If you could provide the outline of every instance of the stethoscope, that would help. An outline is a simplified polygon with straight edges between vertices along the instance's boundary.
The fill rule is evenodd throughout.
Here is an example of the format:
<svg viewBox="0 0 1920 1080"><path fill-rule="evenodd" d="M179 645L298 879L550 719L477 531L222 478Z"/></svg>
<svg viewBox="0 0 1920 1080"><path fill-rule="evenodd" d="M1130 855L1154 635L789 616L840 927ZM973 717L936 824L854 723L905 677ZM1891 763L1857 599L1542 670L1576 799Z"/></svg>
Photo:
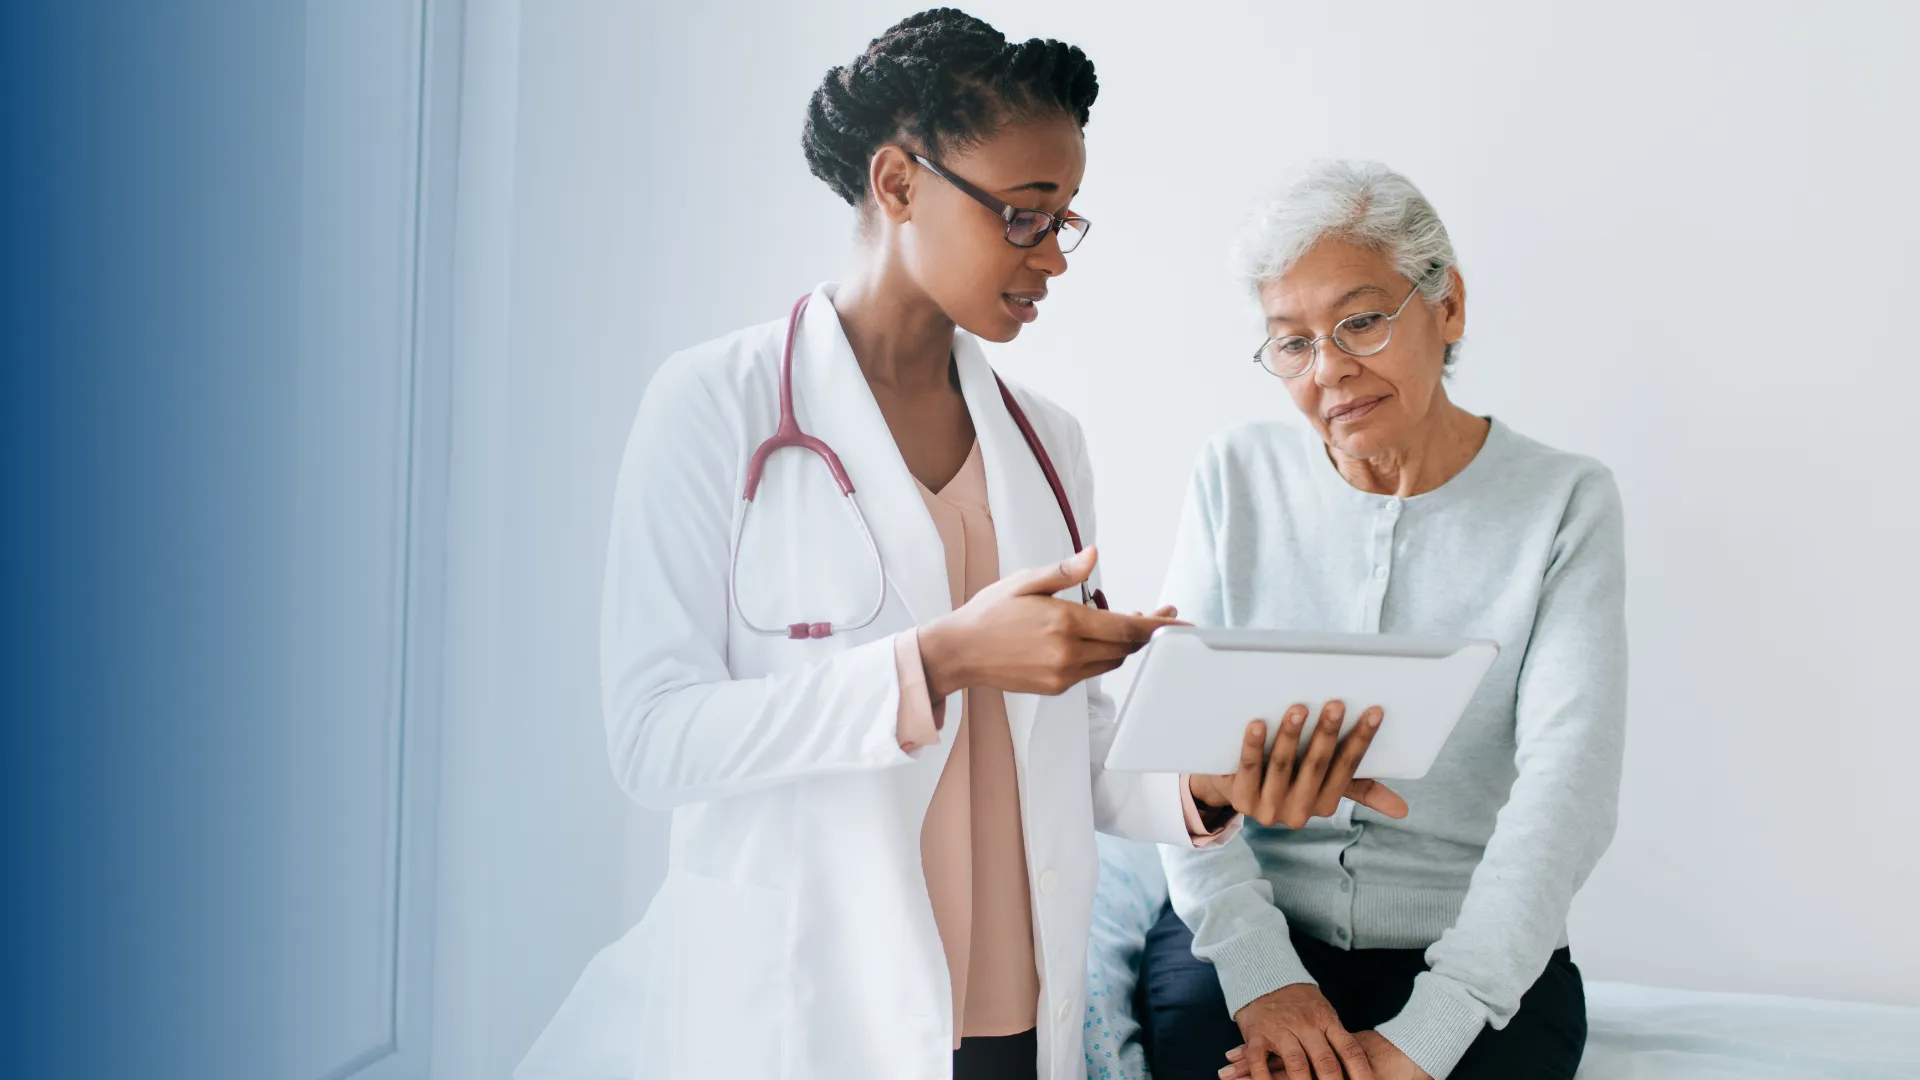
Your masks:
<svg viewBox="0 0 1920 1080"><path fill-rule="evenodd" d="M799 323L811 295L802 295L792 308L784 342L779 385L779 419L776 432L756 449L748 465L743 497L746 503L734 527L729 576L729 594L734 611L746 628L759 635L803 639L821 639L838 632L856 631L870 625L883 609L886 591L885 569L876 542L854 497L854 486L836 453L825 442L801 431L793 408L792 377L794 341ZM875 598L871 608L858 621L847 623L797 621L784 627L763 627L754 623L740 606L737 573L744 526L767 461L776 451L793 447L810 451L825 463L870 554L874 570ZM1003 401L1049 483L1065 521L1076 555L1083 549L1077 523L1062 484L1050 459L1028 418L1005 383L994 375ZM1104 611L1109 607L1102 591L1081 584L1081 601Z"/></svg>

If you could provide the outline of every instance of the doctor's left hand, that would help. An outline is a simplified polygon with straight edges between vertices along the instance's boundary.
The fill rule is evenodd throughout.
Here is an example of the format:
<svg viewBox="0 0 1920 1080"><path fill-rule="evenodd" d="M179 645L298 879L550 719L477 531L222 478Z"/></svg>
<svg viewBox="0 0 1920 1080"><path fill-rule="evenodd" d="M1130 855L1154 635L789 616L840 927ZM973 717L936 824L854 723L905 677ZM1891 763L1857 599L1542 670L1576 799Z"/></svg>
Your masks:
<svg viewBox="0 0 1920 1080"><path fill-rule="evenodd" d="M1018 571L981 590L957 611L919 627L919 643L930 695L935 698L976 685L988 685L1006 692L1056 695L1087 679L1116 669L1161 626L1175 624L1170 607L1152 615L1123 615L1056 598L1054 594L1076 588L1087 581L1097 560L1097 552L1091 548L1059 563Z"/></svg>

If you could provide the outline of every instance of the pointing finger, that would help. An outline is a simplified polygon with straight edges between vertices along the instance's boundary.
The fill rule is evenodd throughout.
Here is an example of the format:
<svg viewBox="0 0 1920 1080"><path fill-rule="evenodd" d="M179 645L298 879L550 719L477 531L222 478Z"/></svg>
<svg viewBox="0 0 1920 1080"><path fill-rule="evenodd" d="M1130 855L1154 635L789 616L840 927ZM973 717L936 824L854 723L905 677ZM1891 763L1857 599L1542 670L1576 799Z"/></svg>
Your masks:
<svg viewBox="0 0 1920 1080"><path fill-rule="evenodd" d="M1084 583L1089 578L1098 558L1096 549L1090 547L1056 564L1030 567L1006 576L998 585L1007 590L1010 595L1054 594Z"/></svg>

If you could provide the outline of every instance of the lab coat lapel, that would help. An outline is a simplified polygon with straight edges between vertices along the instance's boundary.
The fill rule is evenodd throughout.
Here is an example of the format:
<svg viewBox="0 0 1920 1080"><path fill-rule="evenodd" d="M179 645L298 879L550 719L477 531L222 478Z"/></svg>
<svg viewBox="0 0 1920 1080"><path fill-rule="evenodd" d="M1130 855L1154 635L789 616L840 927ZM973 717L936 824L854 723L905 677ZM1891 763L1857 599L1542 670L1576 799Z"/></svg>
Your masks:
<svg viewBox="0 0 1920 1080"><path fill-rule="evenodd" d="M915 624L923 624L952 611L947 566L942 540L851 349L832 303L833 285L821 285L813 293L798 330L793 369L795 410L802 427L834 449L854 486L854 497L878 546L888 582L905 605Z"/></svg>
<svg viewBox="0 0 1920 1080"><path fill-rule="evenodd" d="M973 422L987 480L989 506L994 527L1001 577L1033 566L1055 563L1072 554L1071 540L1057 502L1037 460L1006 407L994 375L975 337L958 331L954 348L963 392ZM1005 703L1015 744L1023 753L1037 712L1038 698L1028 694L1006 694ZM1060 448L1047 446L1050 456ZM1056 471L1064 467L1056 460Z"/></svg>

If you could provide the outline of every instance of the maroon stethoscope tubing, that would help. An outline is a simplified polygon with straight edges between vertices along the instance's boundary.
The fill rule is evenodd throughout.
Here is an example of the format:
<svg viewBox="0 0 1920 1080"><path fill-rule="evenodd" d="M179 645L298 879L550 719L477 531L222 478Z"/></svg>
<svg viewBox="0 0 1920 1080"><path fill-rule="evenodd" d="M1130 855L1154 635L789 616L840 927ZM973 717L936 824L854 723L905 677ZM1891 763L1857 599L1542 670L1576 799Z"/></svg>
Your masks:
<svg viewBox="0 0 1920 1080"><path fill-rule="evenodd" d="M773 453L785 448L799 448L811 451L823 459L843 496L852 497L854 489L849 477L837 455L826 443L802 431L795 416L792 389L793 350L799 322L811 295L803 295L795 303L790 315L784 343L780 374L779 419L776 432L756 449L749 463L744 493L745 501L751 502L754 498L767 460Z"/></svg>
<svg viewBox="0 0 1920 1080"><path fill-rule="evenodd" d="M810 293L797 299L790 314L782 352L779 393L779 419L775 433L757 447L749 461L743 494L744 502L752 504L769 458L778 451L791 448L804 449L822 458L879 566L880 554L854 498L854 486L840 459L829 445L801 429L794 411L792 387L793 351L799 323L810 299ZM1076 519L1055 467L1031 423L1007 385L996 373L995 380L1006 408L1034 456L1055 497L1076 554L1083 550ZM797 622L778 629L762 628L752 623L739 608L736 582L739 541L746 515L744 507L735 530L733 558L729 583L736 612L751 631L796 639L827 638L837 631L855 630L873 622L884 603L884 567L880 571L879 596L871 612L858 623ZM1105 611L1109 606L1102 591L1081 586L1083 601Z"/></svg>

